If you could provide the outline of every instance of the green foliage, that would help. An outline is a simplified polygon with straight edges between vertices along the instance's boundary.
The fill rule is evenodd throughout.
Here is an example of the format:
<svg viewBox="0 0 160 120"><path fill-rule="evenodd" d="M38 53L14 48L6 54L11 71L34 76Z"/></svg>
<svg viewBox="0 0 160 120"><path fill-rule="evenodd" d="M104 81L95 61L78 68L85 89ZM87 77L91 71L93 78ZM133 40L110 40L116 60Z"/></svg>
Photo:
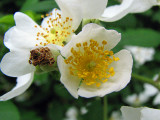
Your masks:
<svg viewBox="0 0 160 120"><path fill-rule="evenodd" d="M30 11L39 12L43 12L50 11L54 8L57 8L57 5L56 5L54 0L38 1L40 0L26 0L26 1L23 5L21 9L21 11L32 10Z"/></svg>
<svg viewBox="0 0 160 120"><path fill-rule="evenodd" d="M12 99L17 106L17 108L11 101L4 102L0 102L0 120L62 120L65 118L67 110L72 106L76 107L78 110L78 120L102 120L103 114L103 102L101 98L94 98L88 99L80 97L77 99L73 98L70 94L66 89L63 84L60 83L60 73L56 71L48 73L38 74L34 74L34 80L32 86L22 95L15 99ZM127 45L131 45L145 47L150 47L155 48L156 52L154 56L154 60L147 62L143 65L138 68L134 65L136 61L134 61L133 72L147 77L152 78L155 74L160 73L160 18L160 9L156 7L144 13L138 14L130 14L126 16L122 19L118 21L114 22L101 22L105 27L107 29L114 29L121 33L122 37L121 41L114 49L115 53L116 52L122 49ZM41 14L45 14L49 12L53 9L58 7L55 0L24 0L26 1L18 0L13 1L9 0L2 0L0 3L0 9L1 7L0 16L0 60L8 50L3 43L3 36L7 30L15 25L15 22L13 16L15 11L20 11L26 14L39 24L41 24ZM132 78L131 82L127 86L126 88L119 92L108 95L109 109L108 107L109 115L115 110L119 110L120 106L127 105L124 100L127 96L135 93L139 93L143 91L143 84L136 81ZM16 84L15 78L11 78L4 75L0 74L0 91L1 95L9 90L10 87ZM82 115L80 111L81 107L85 106L88 111L86 114ZM109 5L119 4L119 0L109 0ZM77 33L81 31L81 26L76 32ZM152 107L152 101L150 101L149 107ZM3 88L1 84L5 84ZM20 97L23 100L19 101ZM147 103L143 106L148 105Z"/></svg>
<svg viewBox="0 0 160 120"><path fill-rule="evenodd" d="M155 47L159 46L160 42L160 36L159 32L156 31L151 29L131 29L133 30L128 30L123 33L122 36L121 44L126 45L142 46L143 47Z"/></svg>
<svg viewBox="0 0 160 120"><path fill-rule="evenodd" d="M0 24L5 24L13 26L14 25L14 21L12 13L11 15L7 15L3 17L0 18Z"/></svg>
<svg viewBox="0 0 160 120"><path fill-rule="evenodd" d="M59 97L64 99L71 100L73 99L71 95L69 93L64 87L63 85L57 84L55 86L54 84L54 89L53 90Z"/></svg>
<svg viewBox="0 0 160 120"><path fill-rule="evenodd" d="M160 10L158 10L158 12L152 14L154 14L152 20L160 23Z"/></svg>
<svg viewBox="0 0 160 120"><path fill-rule="evenodd" d="M50 105L49 103L48 114L49 120L62 120L64 118L65 106L66 105L59 103L61 102L55 101L53 101Z"/></svg>
<svg viewBox="0 0 160 120"><path fill-rule="evenodd" d="M39 116L38 116L36 112L32 110L26 110L24 111L23 111L21 116L21 120L44 120Z"/></svg>
<svg viewBox="0 0 160 120"><path fill-rule="evenodd" d="M25 11L24 13L26 14L30 17L35 21L40 21L41 19L41 15L39 14L34 13L36 12L30 11Z"/></svg>
<svg viewBox="0 0 160 120"><path fill-rule="evenodd" d="M91 103L92 104L87 107L88 111L88 113L84 115L84 118L82 119L93 120L102 120L103 116L103 106L100 99L99 99L95 100L95 101Z"/></svg>
<svg viewBox="0 0 160 120"><path fill-rule="evenodd" d="M11 101L6 101L8 102L0 102L0 119L3 120L20 120L20 116L19 112L17 108Z"/></svg>
<svg viewBox="0 0 160 120"><path fill-rule="evenodd" d="M0 32L4 34L5 32L6 31L15 24L14 21L13 15L11 14L4 16L0 18L0 29L1 27Z"/></svg>

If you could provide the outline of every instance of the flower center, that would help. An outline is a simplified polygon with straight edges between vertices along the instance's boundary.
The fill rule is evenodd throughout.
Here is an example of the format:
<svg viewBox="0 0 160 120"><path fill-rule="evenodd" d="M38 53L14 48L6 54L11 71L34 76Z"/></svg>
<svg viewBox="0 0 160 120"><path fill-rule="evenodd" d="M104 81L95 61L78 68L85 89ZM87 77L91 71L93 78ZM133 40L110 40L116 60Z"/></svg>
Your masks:
<svg viewBox="0 0 160 120"><path fill-rule="evenodd" d="M37 33L37 38L35 39L40 41L40 43L38 44L36 44L36 46L41 45L46 46L44 45L50 44L54 44L62 46L64 46L64 44L67 39L74 31L71 26L72 26L72 19L68 17L64 18L66 19L64 20L61 19L61 14L55 12L55 19L54 19L47 14L45 15L49 17L47 23L45 24L47 24L46 28L43 28L41 27L43 26L39 26L42 28L40 31L42 31ZM49 14L52 15L52 14L53 13ZM36 28L38 27L36 26L35 26ZM44 17L43 15L42 17Z"/></svg>
<svg viewBox="0 0 160 120"><path fill-rule="evenodd" d="M96 65L96 62L95 61L91 61L86 65L88 66L86 66L88 70L92 70Z"/></svg>
<svg viewBox="0 0 160 120"><path fill-rule="evenodd" d="M92 39L91 39L89 43L85 42L81 44L81 43L76 44L76 50L73 48L71 48L71 51L72 55L68 57L68 58L64 60L66 64L70 64L69 70L71 75L78 76L82 81L82 83L84 83L87 85L95 85L98 87L103 83L105 83L110 77L114 76L115 72L113 67L110 66L111 63L119 60L119 58L114 56L113 51L105 50L104 51L104 46L108 43L104 40L102 41L102 45L99 45L98 42Z"/></svg>
<svg viewBox="0 0 160 120"><path fill-rule="evenodd" d="M35 65L33 66L42 65L50 65L54 64L55 61L53 56L49 48L47 47L39 47L41 48L37 48L31 51L30 52L30 58L29 63Z"/></svg>

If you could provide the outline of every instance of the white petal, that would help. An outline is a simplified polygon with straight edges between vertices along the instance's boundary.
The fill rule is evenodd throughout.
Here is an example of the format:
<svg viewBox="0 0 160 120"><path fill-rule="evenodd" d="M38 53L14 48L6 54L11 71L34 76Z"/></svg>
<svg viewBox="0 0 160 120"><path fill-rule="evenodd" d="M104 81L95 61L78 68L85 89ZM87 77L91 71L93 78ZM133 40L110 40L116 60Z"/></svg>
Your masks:
<svg viewBox="0 0 160 120"><path fill-rule="evenodd" d="M30 34L26 32L22 31L16 28L18 27L15 26L11 28L5 33L4 42L5 46L11 50L11 51L14 50L14 51L20 49L32 49L34 46L35 48L35 46L37 42L36 38L37 36L33 34Z"/></svg>
<svg viewBox="0 0 160 120"><path fill-rule="evenodd" d="M28 16L20 12L16 12L14 15L14 17L16 24L17 29L21 30L30 34L35 34L35 36L38 32L38 30L39 29L35 28L35 24L38 28L38 25Z"/></svg>
<svg viewBox="0 0 160 120"><path fill-rule="evenodd" d="M147 10L156 5L159 5L160 3L158 3L158 0L134 0L134 1L131 7L130 13L139 13L147 11Z"/></svg>
<svg viewBox="0 0 160 120"><path fill-rule="evenodd" d="M145 107L135 108L126 106L122 106L121 109L122 115L124 120L159 120L160 116L160 110L156 109L149 108Z"/></svg>
<svg viewBox="0 0 160 120"><path fill-rule="evenodd" d="M129 13L140 13L146 11L152 7L152 6L157 5L159 4L157 0L123 0L121 4L120 5L116 5L108 7L107 7L102 15L102 17L100 19L104 21L111 22L115 21L120 19Z"/></svg>
<svg viewBox="0 0 160 120"><path fill-rule="evenodd" d="M33 77L34 73L31 73L24 75L17 78L17 84L16 85L12 90L5 94L0 97L0 101L5 101L17 96L25 92L31 84L33 80Z"/></svg>
<svg viewBox="0 0 160 120"><path fill-rule="evenodd" d="M158 89L153 86L149 84L144 84L144 90L143 94L145 94L147 96L151 97L158 93Z"/></svg>
<svg viewBox="0 0 160 120"><path fill-rule="evenodd" d="M118 79L117 82L118 82L117 85L119 82L120 87L119 85L119 89L115 90L118 91L124 88L128 83L129 82L130 82L131 75L132 69L133 61L131 53L127 50L123 49L125 50L122 50L114 55L116 56L114 57L119 57L120 60L116 62L114 62L109 66L113 66L115 71L115 74L111 79L115 81L117 79Z"/></svg>
<svg viewBox="0 0 160 120"><path fill-rule="evenodd" d="M77 77L70 74L69 69L69 65L68 65L64 63L64 58L63 60L62 56L58 56L57 61L58 67L61 74L61 76L60 80L64 85L69 92L73 97L78 98L78 88L80 81Z"/></svg>
<svg viewBox="0 0 160 120"><path fill-rule="evenodd" d="M56 9L54 9L51 11L52 15L48 15L50 16L44 18L41 24L42 27L44 28L48 28L49 23L48 25L47 20L48 22L50 18L55 19L57 16L56 12L57 13L62 14L60 10Z"/></svg>
<svg viewBox="0 0 160 120"><path fill-rule="evenodd" d="M109 78L107 82L102 84L100 87L94 87L96 88L90 87L88 87L84 85L81 85L81 86L78 92L79 95L85 97L89 97L87 98L91 97L98 96L102 97L107 94L117 91L121 90L122 89L129 83L131 78L132 66L133 62L132 57L129 51L125 50L121 50L121 51L115 54L115 57L119 57L120 60L112 63L110 66L114 67L115 73L115 75L114 76Z"/></svg>
<svg viewBox="0 0 160 120"><path fill-rule="evenodd" d="M140 104L143 104L147 102L150 98L151 97L143 93L140 93L139 96L139 100Z"/></svg>
<svg viewBox="0 0 160 120"><path fill-rule="evenodd" d="M89 42L91 38L95 40L101 45L103 40L106 40L107 42L107 44L104 49L105 49L109 50L113 48L117 45L121 38L121 34L114 30L107 30L103 27L100 26L96 24L90 23L83 27L82 31L77 35L72 36L72 38L69 43L66 44L68 45L65 45L61 52L62 55L65 56L69 56L70 54L70 50L73 46L76 49L75 47L77 43Z"/></svg>
<svg viewBox="0 0 160 120"><path fill-rule="evenodd" d="M144 107L141 111L141 120L159 120L160 118L160 110L156 109L153 109L145 107L145 109Z"/></svg>
<svg viewBox="0 0 160 120"><path fill-rule="evenodd" d="M142 120L140 119L141 113L140 112L142 108L134 108L126 106L122 106L121 108L122 116L124 120Z"/></svg>
<svg viewBox="0 0 160 120"><path fill-rule="evenodd" d="M64 18L68 17L73 19L73 23L72 27L75 31L77 29L81 22L82 18L82 11L80 11L80 7L75 0L56 0L56 1L60 8L62 12L62 18Z"/></svg>
<svg viewBox="0 0 160 120"><path fill-rule="evenodd" d="M130 7L133 3L134 0L123 0L121 4L122 5L117 5L111 6L106 8L100 19L100 20L108 22L111 22L116 21L120 19L126 15L130 12Z"/></svg>
<svg viewBox="0 0 160 120"><path fill-rule="evenodd" d="M7 47L12 51L12 50L14 51L20 49L32 49L30 48L36 47L34 46L42 41L37 41L36 38L37 38L37 34L38 32L42 32L42 30L31 18L24 14L20 12L16 12L14 16L15 22L16 22L16 26L13 27L6 32L4 39L4 43L6 46ZM35 27L36 26L38 27Z"/></svg>
<svg viewBox="0 0 160 120"><path fill-rule="evenodd" d="M123 120L122 117L122 116L119 110L115 111L113 111L109 120Z"/></svg>
<svg viewBox="0 0 160 120"><path fill-rule="evenodd" d="M154 99L153 104L154 105L159 105L160 103L160 93L158 93Z"/></svg>
<svg viewBox="0 0 160 120"><path fill-rule="evenodd" d="M131 94L133 95L129 95L125 98L125 102L130 105L136 104L135 103L136 99L138 98L137 94Z"/></svg>
<svg viewBox="0 0 160 120"><path fill-rule="evenodd" d="M155 52L154 48L141 47L137 46L125 46L125 48L131 52L137 64L137 67L144 64L145 62L153 60L153 59Z"/></svg>
<svg viewBox="0 0 160 120"><path fill-rule="evenodd" d="M83 18L88 19L96 19L100 17L105 9L107 4L108 0L76 0L77 4L79 4L83 15Z"/></svg>
<svg viewBox="0 0 160 120"><path fill-rule="evenodd" d="M30 51L21 51L19 52L10 52L6 54L3 58L1 62L1 71L5 74L9 76L16 77L18 77L32 72L35 71L35 67L28 62L29 60L30 55Z"/></svg>

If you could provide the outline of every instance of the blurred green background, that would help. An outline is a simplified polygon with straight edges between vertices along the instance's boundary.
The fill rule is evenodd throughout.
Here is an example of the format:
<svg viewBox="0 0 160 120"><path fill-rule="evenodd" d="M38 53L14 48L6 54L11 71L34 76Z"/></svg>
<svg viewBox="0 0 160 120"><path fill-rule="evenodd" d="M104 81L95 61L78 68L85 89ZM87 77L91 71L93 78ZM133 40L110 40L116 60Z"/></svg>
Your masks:
<svg viewBox="0 0 160 120"><path fill-rule="evenodd" d="M76 119L67 119L70 120L102 120L103 116L103 98L99 98L97 97L88 99L79 97L77 100L73 98L59 81L60 76L59 72L51 72L53 73L39 74L35 75L34 82L27 91L23 94L9 101L4 102L0 102L0 120L67 120L66 112L72 107L76 108ZM159 7L153 7L153 8L143 13L137 14L130 14L126 16L122 19L116 22L107 22L109 23L102 22L106 29L114 29L122 33L122 40L114 50L116 52L122 49L127 45L131 45L145 47L151 47L155 49L154 59L151 61L144 64L137 68L134 60L133 72L146 77L153 78L154 74L159 74L160 70L160 11ZM28 15L39 24L41 23L41 14L44 14L50 11L54 8L58 8L54 0L1 0L0 3L0 60L5 53L9 51L3 44L3 38L6 31L11 27L15 25L13 15L16 11L20 11ZM143 84L139 82L134 79L132 79L128 86L124 89L119 92L114 93L107 95L108 101L108 105L109 117L114 110L119 110L122 105L128 105L124 99L128 96L134 93L138 94L144 90ZM16 82L16 78L12 78L7 76L0 72L0 95L2 95L13 88ZM160 106L154 106L152 103L154 97L151 97L148 102L139 105L151 107L160 108ZM119 4L119 2L115 0L109 0L109 5ZM83 110L84 106L87 111L84 114Z"/></svg>

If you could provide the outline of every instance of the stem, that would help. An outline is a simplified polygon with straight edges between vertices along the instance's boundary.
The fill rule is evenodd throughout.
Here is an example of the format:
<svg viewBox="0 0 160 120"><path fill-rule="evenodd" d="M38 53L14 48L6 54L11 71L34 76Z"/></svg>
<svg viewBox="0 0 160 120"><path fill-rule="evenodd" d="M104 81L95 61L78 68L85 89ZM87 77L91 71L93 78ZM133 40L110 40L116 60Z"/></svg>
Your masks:
<svg viewBox="0 0 160 120"><path fill-rule="evenodd" d="M132 73L132 77L136 79L134 80L138 80L144 83L148 83L152 85L158 89L159 91L160 89L160 83L158 82L156 82L149 78L138 75L134 73Z"/></svg>
<svg viewBox="0 0 160 120"><path fill-rule="evenodd" d="M104 120L107 120L108 119L108 115L107 106L108 108L107 101L107 96L104 96L104 107L103 112L104 116Z"/></svg>

